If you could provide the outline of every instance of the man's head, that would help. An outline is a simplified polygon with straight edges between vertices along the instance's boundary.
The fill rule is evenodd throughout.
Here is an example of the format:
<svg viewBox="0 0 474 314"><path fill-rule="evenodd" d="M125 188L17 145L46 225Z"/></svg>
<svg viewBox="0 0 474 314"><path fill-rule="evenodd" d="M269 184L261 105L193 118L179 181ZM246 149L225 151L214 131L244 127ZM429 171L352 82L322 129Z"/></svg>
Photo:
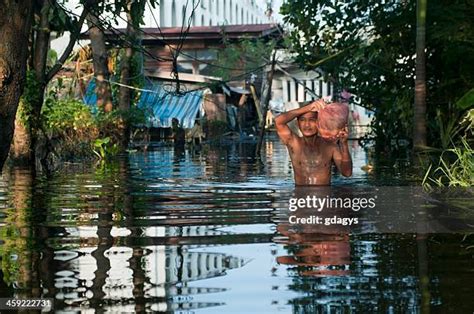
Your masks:
<svg viewBox="0 0 474 314"><path fill-rule="evenodd" d="M347 105L342 103L332 103L322 108L318 113L317 127L318 131L320 137L331 140L335 140L340 132L347 126L348 120L349 109Z"/></svg>
<svg viewBox="0 0 474 314"><path fill-rule="evenodd" d="M316 112L308 112L299 116L297 119L298 126L303 135L303 136L308 137L315 135L318 133L317 123L318 119L318 113Z"/></svg>

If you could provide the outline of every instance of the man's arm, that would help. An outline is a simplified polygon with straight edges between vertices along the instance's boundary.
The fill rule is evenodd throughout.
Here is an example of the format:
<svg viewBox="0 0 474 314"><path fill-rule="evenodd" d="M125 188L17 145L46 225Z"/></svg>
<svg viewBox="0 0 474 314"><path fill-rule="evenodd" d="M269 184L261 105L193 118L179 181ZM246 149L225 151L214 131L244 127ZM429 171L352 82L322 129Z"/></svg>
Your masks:
<svg viewBox="0 0 474 314"><path fill-rule="evenodd" d="M352 174L352 161L348 145L348 132L347 127L342 131L338 134L339 140L334 150L333 157L334 162L337 168L342 175L349 178Z"/></svg>
<svg viewBox="0 0 474 314"><path fill-rule="evenodd" d="M324 101L320 100L311 103L303 107L292 110L281 114L275 118L275 124L278 135L285 145L289 144L295 135L288 126L288 123L299 116L311 111L316 112L324 107Z"/></svg>

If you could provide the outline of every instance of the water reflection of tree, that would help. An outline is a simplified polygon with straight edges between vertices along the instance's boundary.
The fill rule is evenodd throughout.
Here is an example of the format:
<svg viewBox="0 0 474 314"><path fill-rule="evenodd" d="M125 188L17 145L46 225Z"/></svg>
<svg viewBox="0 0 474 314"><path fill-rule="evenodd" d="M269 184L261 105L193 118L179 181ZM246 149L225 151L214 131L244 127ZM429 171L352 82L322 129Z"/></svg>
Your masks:
<svg viewBox="0 0 474 314"><path fill-rule="evenodd" d="M134 300L134 309L136 313L140 313L145 312L146 308L145 287L145 283L149 280L146 275L143 260L145 249L138 243L132 247L132 255L129 260L129 265L132 271L132 285L133 283L132 293ZM122 190L123 200L123 211L125 215L125 225L130 231L130 237L138 239L145 236L141 228L134 225L136 213L135 211L132 184L132 179L130 173L129 162L128 158L120 159L120 186L124 189Z"/></svg>
<svg viewBox="0 0 474 314"><path fill-rule="evenodd" d="M109 271L111 267L109 258L106 256L106 252L113 246L113 238L111 235L112 223L112 210L106 207L102 207L103 212L98 213L97 228L97 234L98 240L96 249L90 254L96 261L96 269L94 273L94 277L91 288L92 296L90 299L91 308L99 309L103 308L106 297L106 294L104 290Z"/></svg>
<svg viewBox="0 0 474 314"><path fill-rule="evenodd" d="M175 220L167 221L166 225L154 226L156 222L148 217L155 214L153 207L157 205L151 202L139 192L139 197L135 197L136 187L128 162L125 157L119 163L117 169L111 169L108 180L100 182L103 187L108 187L107 182L114 181L114 192L108 191L109 199L104 195L100 196L101 203L98 224L98 247L92 254L96 259L98 267L107 272L110 268L110 263L99 266L109 248L107 239L110 235L110 230L104 227L112 223L128 229L128 235L115 241L118 245L122 245L131 249L132 254L128 260L128 266L132 272L131 278L122 280L132 283L133 302L125 299L112 301L109 295L101 295L94 293L93 299L104 298L103 304L118 305L122 302L132 303L135 312L143 312L152 309L158 309L168 311L174 310L200 308L216 305L219 303L198 303L190 302L189 294L217 292L221 289L187 287L190 281L213 277L225 274L226 269L238 267L243 263L225 255L194 252L188 252L189 241L195 237L194 232L198 229L208 229L204 226L184 225L180 219L176 224L168 225ZM150 255L160 255L164 253L164 260L175 261L161 265L150 264ZM156 239L162 245L150 240L150 232L157 229L164 229L162 237ZM96 271L93 285L96 290L105 285L101 279L100 274ZM162 272L165 282L153 282L151 278L155 272ZM209 256L215 257L214 261L215 267L196 262L200 260L209 260ZM114 217L121 217L115 221L106 213L114 211ZM170 196L170 201L178 198ZM114 208L109 208L112 203ZM158 249L164 246L164 250Z"/></svg>
<svg viewBox="0 0 474 314"><path fill-rule="evenodd" d="M30 225L31 217L31 199L32 177L28 172L17 169L11 169L6 180L9 186L10 202L9 206L6 210L5 225L2 229L2 261L3 281L10 287L14 285L21 289L19 294L25 297L32 296L33 290L34 280L37 275L34 271L35 259L37 255L31 251L36 246L35 239L33 235L34 232Z"/></svg>
<svg viewBox="0 0 474 314"><path fill-rule="evenodd" d="M43 192L45 188L46 182L39 180L34 181L30 171L17 168L13 168L6 170L6 181L9 187L9 194L10 205L6 210L5 225L2 229L2 280L9 288L8 295L23 298L42 297L45 287L50 293L54 293L54 284L52 279L54 275L51 270L52 257L51 248L46 245L45 241L49 232L44 223L47 211ZM2 293L3 297L7 295Z"/></svg>

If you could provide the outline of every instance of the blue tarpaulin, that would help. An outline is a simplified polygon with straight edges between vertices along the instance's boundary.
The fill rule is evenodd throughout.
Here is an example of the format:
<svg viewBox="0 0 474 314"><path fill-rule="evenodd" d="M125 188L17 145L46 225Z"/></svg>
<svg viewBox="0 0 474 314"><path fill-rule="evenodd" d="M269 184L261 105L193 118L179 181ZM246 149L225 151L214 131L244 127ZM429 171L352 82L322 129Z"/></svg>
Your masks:
<svg viewBox="0 0 474 314"><path fill-rule="evenodd" d="M204 115L203 102L203 90L188 91L178 94L166 91L159 83L149 81L141 92L140 98L138 103L138 107L143 109L151 115L148 118L149 126L154 127L168 128L172 126L172 119L177 118L182 128L193 128L197 115ZM97 96L95 92L95 80L91 80L88 86L83 101L91 107L93 112L97 112Z"/></svg>

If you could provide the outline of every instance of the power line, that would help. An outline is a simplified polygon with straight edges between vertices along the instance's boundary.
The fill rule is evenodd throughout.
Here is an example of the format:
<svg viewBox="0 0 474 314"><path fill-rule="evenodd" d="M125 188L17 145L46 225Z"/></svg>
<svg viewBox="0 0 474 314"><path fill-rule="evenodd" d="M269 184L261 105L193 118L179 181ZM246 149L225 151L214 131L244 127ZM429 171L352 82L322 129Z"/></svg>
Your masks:
<svg viewBox="0 0 474 314"><path fill-rule="evenodd" d="M137 46L133 44L130 40L127 40L127 34L117 28L113 27L111 23L107 21L108 30L114 34L112 35L123 35L117 37L130 45L140 52L142 52L154 60L161 62L173 62L173 59L169 59L158 57L151 53L146 49L141 46ZM171 54L174 55L171 51L176 52L177 49L172 46L169 42L164 39L164 34L159 26L155 16L150 8L150 10L153 18L162 37L162 39L152 34L146 32L142 29L138 27L138 31L155 39L162 41L164 45L169 47ZM200 63L205 64L210 66L227 70L236 71L242 71L242 68L233 68L215 64L198 58L186 53L180 50L178 54L179 54L187 57ZM123 21L128 25L131 23L125 19L118 14L114 16L117 17ZM75 16L79 16L77 14L60 5L65 11ZM92 24L103 29L103 25L95 23ZM98 20L103 20L100 16L93 14ZM269 63L266 63L267 66Z"/></svg>
<svg viewBox="0 0 474 314"><path fill-rule="evenodd" d="M178 49L173 47L166 39L165 41L165 36L154 14L152 9L149 4L150 12L158 30L161 36L161 38L157 36L150 33L145 32L141 27L139 30L142 34L147 35L154 39L161 41L164 45L169 47L170 51L176 52ZM185 56L200 63L209 65L215 67L233 71L242 71L242 68L235 68L219 65L199 59L192 55L186 53L180 50L178 54ZM125 19L119 15L116 16L128 25L130 23ZM182 37L182 32L180 32L180 40ZM198 8L199 0L198 3L194 8ZM193 15L194 9L193 10L191 16ZM189 21L192 21L190 16ZM268 61L267 65L271 63ZM166 61L172 61L171 59ZM117 30L119 29L114 29Z"/></svg>
<svg viewBox="0 0 474 314"><path fill-rule="evenodd" d="M267 63L255 68L241 74L230 77L229 79L220 81L222 83L227 83L234 80L239 79L262 69L268 65ZM134 45L131 41L125 39L124 41L129 43L129 44L140 52L146 53L148 55L152 58L158 61L170 61L172 60L157 57L141 46ZM125 33L115 28L109 23L105 24L110 27L109 29L115 34L119 33L125 38L129 37ZM238 70L243 71L240 69L219 66L211 63L204 62L196 58L192 57L194 59L200 62L210 64L208 65L220 67L225 69ZM183 94L207 88L209 87L205 84L203 87L197 88L187 91L181 94ZM77 14L64 7L60 5L64 10L74 16L78 16ZM103 25L96 23L91 23L95 26L103 29ZM130 23L119 15L115 15L117 16L128 24ZM94 15L98 20L103 20L98 16L89 11L89 13ZM145 34L145 32L140 28L138 30ZM167 44L171 49L172 47L168 42ZM186 55L182 51L181 54ZM158 26L158 28L161 33L161 30ZM153 17L154 17L153 11L152 13ZM158 40L159 38L154 37Z"/></svg>

